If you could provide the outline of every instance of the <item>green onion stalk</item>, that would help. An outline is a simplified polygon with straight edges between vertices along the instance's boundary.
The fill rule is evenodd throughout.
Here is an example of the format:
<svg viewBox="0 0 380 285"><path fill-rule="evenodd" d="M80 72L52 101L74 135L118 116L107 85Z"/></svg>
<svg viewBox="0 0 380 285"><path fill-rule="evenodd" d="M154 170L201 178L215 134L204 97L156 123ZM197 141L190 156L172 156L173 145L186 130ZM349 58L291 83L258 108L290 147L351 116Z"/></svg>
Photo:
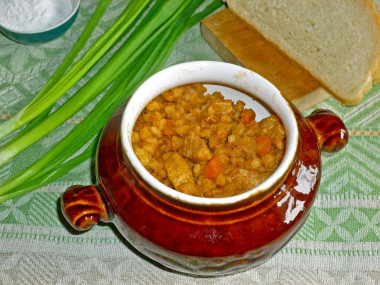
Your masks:
<svg viewBox="0 0 380 285"><path fill-rule="evenodd" d="M61 78L52 83L50 87L45 89L41 96L33 101L23 112L34 112L38 113L34 118L38 120L38 124L34 125L0 149L0 164L3 164L53 130L102 93L105 93L88 115L63 139L54 146L34 163L0 183L0 202L19 196L51 183L81 163L94 156L100 132L112 115L145 79L162 68L181 35L188 29L208 15L218 9L223 4L218 0L214 0L206 7L200 9L204 1L200 0L191 1L163 0L154 1L153 5L146 5L149 1L133 0L127 8L136 10L145 15L118 50L90 81L53 113L43 118L39 118L54 102L45 105L49 107L38 108L40 100L44 100L45 94L51 93L51 88L56 90L56 86L61 84ZM136 9L141 7L135 3L144 3L144 9ZM82 147L86 149L78 155L75 155ZM71 73L70 69L62 78ZM12 131L6 131L2 133L12 133ZM73 67L75 69L80 59Z"/></svg>
<svg viewBox="0 0 380 285"><path fill-rule="evenodd" d="M53 130L81 109L95 98L98 94L106 89L124 69L124 66L128 66L134 59L140 56L143 51L156 37L160 35L160 31L166 30L176 18L177 15L181 15L192 1L186 1L182 2L175 0L169 0L153 7L146 16L138 27L123 45L89 82L56 111L37 125L33 127L30 131L19 136L8 143L0 150L0 166L2 165L29 146ZM37 108L30 107L30 112L37 113L37 110L44 111L44 109L45 100L35 106Z"/></svg>
<svg viewBox="0 0 380 285"><path fill-rule="evenodd" d="M72 87L121 39L134 25L140 16L145 12L149 4L155 1L149 0L133 0L128 6L122 14L112 26L90 47L83 57L76 62L62 77L55 76L60 79L50 84L39 92L32 101L11 118L0 125L0 139L1 139L26 124L45 111L51 106ZM80 42L78 45L82 45Z"/></svg>
<svg viewBox="0 0 380 285"><path fill-rule="evenodd" d="M38 92L24 109L26 109L34 102L41 98L51 88L55 85L64 74L71 65L79 53L84 47L87 42L95 29L98 26L99 22L106 11L112 0L101 0L98 5L88 23L75 44L67 56L42 89ZM26 132L45 118L50 113L51 107L32 120L21 132L17 133L17 136L19 136ZM9 128L5 131L3 136L7 134L13 130ZM13 117L10 121L17 120ZM17 138L14 136L13 140ZM19 112L21 115L22 111Z"/></svg>

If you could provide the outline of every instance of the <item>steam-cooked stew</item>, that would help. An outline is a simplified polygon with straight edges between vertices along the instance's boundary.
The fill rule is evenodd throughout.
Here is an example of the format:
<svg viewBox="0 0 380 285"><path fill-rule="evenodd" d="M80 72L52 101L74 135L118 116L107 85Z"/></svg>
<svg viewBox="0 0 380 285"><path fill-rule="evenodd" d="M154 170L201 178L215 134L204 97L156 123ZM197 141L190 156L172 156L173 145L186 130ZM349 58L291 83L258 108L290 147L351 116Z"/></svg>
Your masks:
<svg viewBox="0 0 380 285"><path fill-rule="evenodd" d="M144 109L137 119L132 134L132 143L135 154L147 170L157 179L166 185L177 190L190 195L205 197L224 197L236 195L246 191L258 185L270 176L278 166L283 156L286 143L285 131L281 121L276 115L272 115L258 122L255 119L255 111L247 109L242 101L235 102L225 99L220 92L205 95L207 89L201 84L191 84L174 88L161 94L150 102Z"/></svg>

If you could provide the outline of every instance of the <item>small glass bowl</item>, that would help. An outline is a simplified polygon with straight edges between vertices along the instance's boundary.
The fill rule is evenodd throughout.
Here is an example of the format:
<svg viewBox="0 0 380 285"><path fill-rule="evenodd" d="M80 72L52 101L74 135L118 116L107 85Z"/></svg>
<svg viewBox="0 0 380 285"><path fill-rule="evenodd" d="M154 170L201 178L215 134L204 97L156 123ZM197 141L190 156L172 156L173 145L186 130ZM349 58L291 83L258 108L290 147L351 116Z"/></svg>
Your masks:
<svg viewBox="0 0 380 285"><path fill-rule="evenodd" d="M51 27L43 29L39 31L32 31L32 32L13 29L0 24L0 32L12 40L24 44L38 44L47 42L53 40L57 38L66 32L71 26L75 20L78 13L79 8L80 4L80 0L71 0L72 6L72 11L65 19Z"/></svg>

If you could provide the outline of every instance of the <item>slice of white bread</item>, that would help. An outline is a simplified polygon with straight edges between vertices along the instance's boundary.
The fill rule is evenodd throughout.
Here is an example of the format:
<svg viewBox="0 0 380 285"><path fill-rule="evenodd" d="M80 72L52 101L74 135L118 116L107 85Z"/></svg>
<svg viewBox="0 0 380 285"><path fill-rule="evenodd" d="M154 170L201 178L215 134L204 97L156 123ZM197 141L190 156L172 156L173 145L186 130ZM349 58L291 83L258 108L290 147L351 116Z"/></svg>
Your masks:
<svg viewBox="0 0 380 285"><path fill-rule="evenodd" d="M371 1L361 0L346 0L342 1L322 0L226 0L229 8L289 56L306 68L333 96L346 105L354 105L360 102L373 83L373 78L378 74L380 58L380 20Z"/></svg>

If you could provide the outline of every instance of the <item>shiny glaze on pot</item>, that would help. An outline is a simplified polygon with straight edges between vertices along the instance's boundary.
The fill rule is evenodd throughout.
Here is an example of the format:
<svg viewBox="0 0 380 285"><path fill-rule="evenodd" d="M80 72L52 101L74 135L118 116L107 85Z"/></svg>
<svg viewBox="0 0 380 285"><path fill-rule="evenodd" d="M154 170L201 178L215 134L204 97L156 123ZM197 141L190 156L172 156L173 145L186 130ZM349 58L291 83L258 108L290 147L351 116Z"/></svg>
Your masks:
<svg viewBox="0 0 380 285"><path fill-rule="evenodd" d="M330 111L318 110L306 118L294 108L300 136L296 157L292 166L288 171L284 179L278 182L278 186L238 204L208 207L202 207L198 205L191 205L168 198L146 185L134 171L122 150L120 138L120 125L123 108L119 108L104 130L100 141L97 156L98 186L72 186L62 195L62 209L67 220L78 230L88 229L99 221L112 221L131 244L147 256L175 270L202 275L214 275L232 273L247 269L262 263L279 250L293 237L305 221L308 215L319 185L321 172L320 150L333 151L341 149L348 142L348 133L342 121Z"/></svg>

